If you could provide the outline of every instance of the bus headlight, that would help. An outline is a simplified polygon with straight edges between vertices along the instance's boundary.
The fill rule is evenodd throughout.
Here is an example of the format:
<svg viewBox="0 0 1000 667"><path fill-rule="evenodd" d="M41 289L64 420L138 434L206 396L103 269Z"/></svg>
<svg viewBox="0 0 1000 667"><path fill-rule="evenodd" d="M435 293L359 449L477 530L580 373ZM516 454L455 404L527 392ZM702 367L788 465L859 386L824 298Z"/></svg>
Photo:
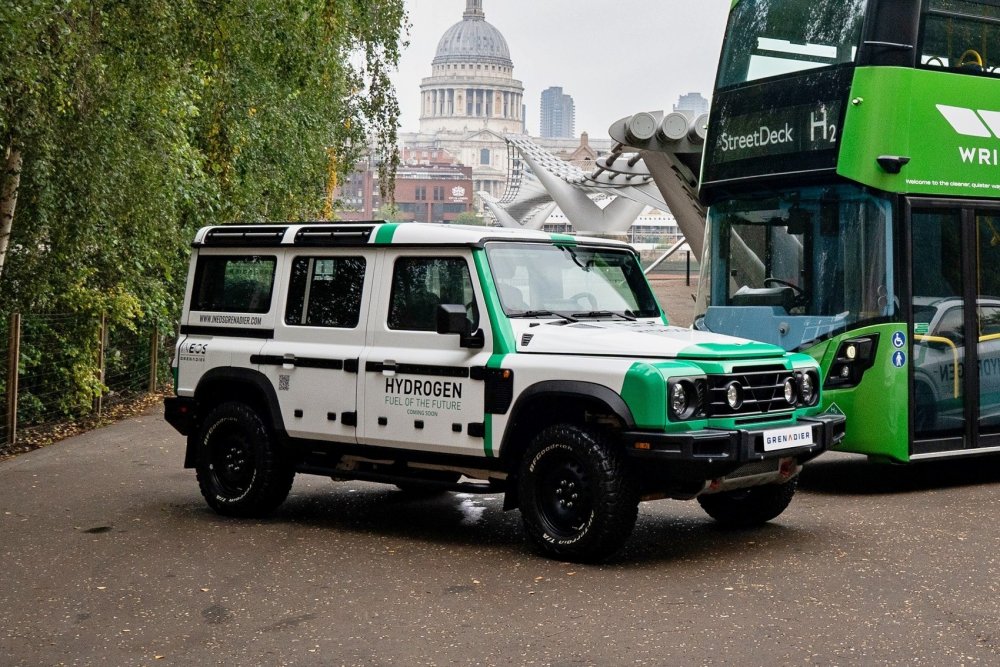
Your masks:
<svg viewBox="0 0 1000 667"><path fill-rule="evenodd" d="M879 334L875 333L843 341L839 346L836 354L827 374L825 389L839 389L857 386L861 381L866 371L874 365L879 341Z"/></svg>

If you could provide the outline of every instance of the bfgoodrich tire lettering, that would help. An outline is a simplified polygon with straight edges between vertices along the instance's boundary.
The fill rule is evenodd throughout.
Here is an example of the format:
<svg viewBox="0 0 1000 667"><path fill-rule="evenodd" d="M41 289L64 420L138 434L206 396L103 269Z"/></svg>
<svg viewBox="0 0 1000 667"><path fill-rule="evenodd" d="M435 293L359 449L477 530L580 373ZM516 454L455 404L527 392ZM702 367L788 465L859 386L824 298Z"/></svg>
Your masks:
<svg viewBox="0 0 1000 667"><path fill-rule="evenodd" d="M542 554L557 558L578 561L599 561L608 558L620 549L634 528L638 510L638 490L624 458L599 432L573 425L564 424L547 427L533 439L522 461L518 478L521 512L527 537Z"/></svg>
<svg viewBox="0 0 1000 667"><path fill-rule="evenodd" d="M777 517L789 506L797 486L797 477L790 481L779 484L770 484L715 494L701 496L697 499L705 511L714 519L724 526L734 528L744 528L760 525Z"/></svg>
<svg viewBox="0 0 1000 667"><path fill-rule="evenodd" d="M278 507L289 494L295 472L274 445L273 439L260 417L245 404L230 401L215 408L208 416L199 434L197 471L197 478L201 492L210 507L223 515L248 517L266 515Z"/></svg>

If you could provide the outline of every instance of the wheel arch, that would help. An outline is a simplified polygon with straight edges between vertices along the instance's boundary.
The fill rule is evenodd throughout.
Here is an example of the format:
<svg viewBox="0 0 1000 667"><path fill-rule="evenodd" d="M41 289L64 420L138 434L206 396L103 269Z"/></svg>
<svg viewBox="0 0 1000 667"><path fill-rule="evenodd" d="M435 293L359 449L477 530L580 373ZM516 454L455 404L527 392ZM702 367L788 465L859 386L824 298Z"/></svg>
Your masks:
<svg viewBox="0 0 1000 667"><path fill-rule="evenodd" d="M617 421L621 428L630 429L635 427L634 418L627 404L619 394L607 386L591 382L554 380L535 383L520 393L511 411L511 416L501 442L500 456L507 470L516 470L518 462L533 434L550 425L562 422L573 423L584 423L588 415L609 417Z"/></svg>
<svg viewBox="0 0 1000 667"><path fill-rule="evenodd" d="M193 429L187 440L185 456L185 468L195 467L197 452L197 438L205 417L217 406L227 402L242 402L258 412L274 436L282 440L287 438L278 401L272 384L266 376L255 370L228 367L211 369L200 379L194 393L197 412Z"/></svg>

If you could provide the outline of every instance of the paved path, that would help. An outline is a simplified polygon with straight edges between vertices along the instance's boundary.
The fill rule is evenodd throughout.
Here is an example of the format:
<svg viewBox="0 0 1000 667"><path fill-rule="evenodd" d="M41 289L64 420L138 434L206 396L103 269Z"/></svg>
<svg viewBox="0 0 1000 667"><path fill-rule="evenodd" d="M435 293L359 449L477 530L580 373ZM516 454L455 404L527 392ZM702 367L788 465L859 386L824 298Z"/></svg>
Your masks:
<svg viewBox="0 0 1000 667"><path fill-rule="evenodd" d="M804 488L780 520L759 530L720 532L693 503L666 501L644 504L636 531L620 561L593 568L549 561L530 555L523 544L518 514L501 512L501 498L450 494L431 500L412 500L392 488L299 476L288 502L269 521L229 521L211 513L200 498L192 471L181 470L183 439L151 413L0 464L0 665L271 665L571 665L864 664L987 665L1000 663L1000 493L1000 469L995 458L926 468L888 468L841 455L825 456L805 470Z"/></svg>

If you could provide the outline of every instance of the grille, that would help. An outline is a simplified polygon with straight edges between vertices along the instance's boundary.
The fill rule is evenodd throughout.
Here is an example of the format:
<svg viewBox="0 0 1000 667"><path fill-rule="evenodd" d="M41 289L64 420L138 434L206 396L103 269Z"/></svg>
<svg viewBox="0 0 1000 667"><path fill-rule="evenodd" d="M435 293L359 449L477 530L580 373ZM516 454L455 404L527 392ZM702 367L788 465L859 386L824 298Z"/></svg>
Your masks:
<svg viewBox="0 0 1000 667"><path fill-rule="evenodd" d="M736 368L732 374L709 376L709 413L714 416L765 414L773 412L787 412L793 409L784 399L784 384L787 379L794 378L794 372L779 366L747 369ZM739 383L743 390L743 404L735 411L729 407L726 398L726 387L734 381Z"/></svg>

